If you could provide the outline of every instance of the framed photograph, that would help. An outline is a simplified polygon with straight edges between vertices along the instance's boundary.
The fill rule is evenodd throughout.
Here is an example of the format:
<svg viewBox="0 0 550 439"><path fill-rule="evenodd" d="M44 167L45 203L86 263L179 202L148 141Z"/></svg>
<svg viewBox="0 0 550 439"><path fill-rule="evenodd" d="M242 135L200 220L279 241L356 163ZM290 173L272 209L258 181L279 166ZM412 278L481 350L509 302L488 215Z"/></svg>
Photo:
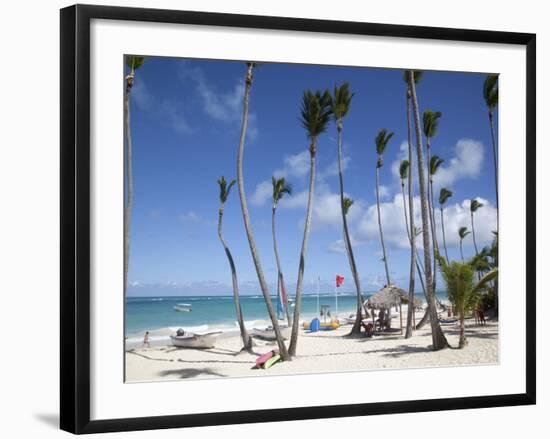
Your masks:
<svg viewBox="0 0 550 439"><path fill-rule="evenodd" d="M535 295L535 144L535 34L196 12L75 5L61 10L61 428L73 434L535 404Z"/></svg>

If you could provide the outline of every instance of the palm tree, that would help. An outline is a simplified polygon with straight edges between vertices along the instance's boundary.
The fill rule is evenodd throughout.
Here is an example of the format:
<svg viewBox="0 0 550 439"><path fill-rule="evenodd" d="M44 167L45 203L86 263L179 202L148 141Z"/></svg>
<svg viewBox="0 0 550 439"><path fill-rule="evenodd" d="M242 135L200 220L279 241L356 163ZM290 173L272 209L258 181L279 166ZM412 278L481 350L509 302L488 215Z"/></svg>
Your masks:
<svg viewBox="0 0 550 439"><path fill-rule="evenodd" d="M441 163L438 164L432 160L431 153L431 140L437 133L439 124L439 120L442 116L442 112L433 112L429 110L426 110L423 115L423 129L426 140L427 161L428 167L429 186L428 187L428 200L429 212L434 259L433 280L434 284L433 289L435 294L436 288L436 281L437 277L436 272L436 256L439 252L437 243L437 239L433 201L432 166L436 165L438 168ZM435 172L438 170L435 167Z"/></svg>
<svg viewBox="0 0 550 439"><path fill-rule="evenodd" d="M315 92L308 90L303 93L300 118L302 125L305 130L310 143L309 149L310 155L310 169L309 190L304 231L301 250L296 289L294 314L289 352L291 356L295 356L297 345L302 289L304 268L312 215L316 165L317 143L319 135L326 131L331 118L330 101L330 96L327 90L323 94L319 91Z"/></svg>
<svg viewBox="0 0 550 439"><path fill-rule="evenodd" d="M414 266L416 266L421 284L425 295L426 293L422 275L419 269L419 260L416 247L416 239L414 219L414 207L413 176L414 160L412 136L411 117L411 93L409 85L409 72L405 71L403 77L406 84L407 129L408 151L408 175L409 179L408 186L409 215L410 221L410 227L407 223L407 215L405 207L405 216L407 232L411 247L411 260L409 281L408 304L414 304L414 295L415 285ZM405 338L409 338L412 336L414 315L414 307L409 305L407 315L407 321ZM422 75L422 71L411 71L412 79L416 85L421 79ZM404 184L402 184L402 189L404 194Z"/></svg>
<svg viewBox="0 0 550 439"><path fill-rule="evenodd" d="M273 194L272 217L272 231L274 250L277 265L278 275L278 293L282 292L283 297L284 309L287 318L287 322L290 327L291 323L291 319L288 302L287 291L282 270L278 251L278 247L276 237L275 216L279 201L286 195L291 195L292 191L291 185L287 183L284 177L277 179L272 177Z"/></svg>
<svg viewBox="0 0 550 439"><path fill-rule="evenodd" d="M475 230L474 223L474 213L480 208L484 205L477 200L473 198L470 202L470 209L471 219L472 233L473 241L476 255L478 254L478 250L476 242Z"/></svg>
<svg viewBox="0 0 550 439"><path fill-rule="evenodd" d="M145 57L131 56L126 56L126 63L130 71L125 77L124 114L125 112L124 125L124 136L126 143L126 205L124 211L124 293L126 294L128 279L130 244L130 234L131 218L133 203L133 178L132 155L133 152L130 122L130 98L131 90L134 84L136 70L144 64Z"/></svg>
<svg viewBox="0 0 550 439"><path fill-rule="evenodd" d="M243 114L237 160L237 181L245 229L247 236L252 257L269 316L273 326L280 354L283 360L289 359L288 352L282 336L274 310L267 284L263 272L259 254L255 242L248 209L244 184L243 170L244 146L247 130L250 93L253 80L253 70L255 66L255 62L247 62L247 70L245 78L245 89L243 103Z"/></svg>
<svg viewBox="0 0 550 439"><path fill-rule="evenodd" d="M453 196L453 192L445 188L441 188L439 198L441 221L442 234L444 250L447 263L449 262L448 252L447 251L445 231L444 224L444 206L449 198Z"/></svg>
<svg viewBox="0 0 550 439"><path fill-rule="evenodd" d="M465 328L464 323L465 315L467 311L476 309L480 299L478 292L494 279L498 276L498 268L494 268L476 283L474 283L474 275L476 262L474 258L466 263L454 261L449 265L444 258L438 255L438 260L441 270L443 278L446 284L449 297L455 308L459 316L460 331L459 334L459 349L464 348L467 344L467 340L465 336Z"/></svg>
<svg viewBox="0 0 550 439"><path fill-rule="evenodd" d="M391 285L387 260L387 256L385 246L381 218L379 191L379 170L383 165L383 154L390 139L394 136L394 132L388 133L386 129L381 129L375 139L376 150L378 155L378 158L376 166L376 195L377 203L378 221L381 243L383 254L383 258L385 269L387 285Z"/></svg>
<svg viewBox="0 0 550 439"><path fill-rule="evenodd" d="M498 105L498 75L492 74L486 77L483 88L483 94L488 110L493 150L494 169L497 215L497 230L498 228L498 184L497 151L496 140L493 116L494 116L494 111Z"/></svg>
<svg viewBox="0 0 550 439"><path fill-rule="evenodd" d="M340 200L345 246L352 274L356 288L357 300L357 304L356 319L350 334L356 334L361 331L362 311L362 304L363 304L360 279L356 265L353 250L350 239L346 215L353 202L352 200L344 196L343 170L342 167L342 140L343 120L349 112L354 94L350 92L348 83L344 83L341 87L334 86L334 93L330 98L330 110L336 123L338 135L338 162L339 180Z"/></svg>
<svg viewBox="0 0 550 439"><path fill-rule="evenodd" d="M460 239L460 250L462 262L464 262L463 249L463 240L467 235L471 233L467 228L467 227L462 226L464 227L460 227L458 232Z"/></svg>
<svg viewBox="0 0 550 439"><path fill-rule="evenodd" d="M438 320L434 297L431 263L429 209L428 202L429 198L426 192L426 180L424 172L425 164L423 154L422 135L421 133L419 109L413 71L409 71L409 86L411 93L412 104L414 116L417 148L419 182L421 206L422 229L424 253L424 267L426 275L426 296L432 333L433 350L441 350L449 345L442 330Z"/></svg>
<svg viewBox="0 0 550 439"><path fill-rule="evenodd" d="M217 180L220 191L219 195L220 205L218 219L218 236L221 243L224 248L230 267L232 275L232 281L234 301L236 311L236 315L243 343L243 348L251 353L253 344L252 340L247 331L244 322L240 301L237 275L234 260L223 236L222 229L222 223L224 210L224 206L227 200L232 187L233 187L237 180L233 180L228 184L223 175L221 178Z"/></svg>

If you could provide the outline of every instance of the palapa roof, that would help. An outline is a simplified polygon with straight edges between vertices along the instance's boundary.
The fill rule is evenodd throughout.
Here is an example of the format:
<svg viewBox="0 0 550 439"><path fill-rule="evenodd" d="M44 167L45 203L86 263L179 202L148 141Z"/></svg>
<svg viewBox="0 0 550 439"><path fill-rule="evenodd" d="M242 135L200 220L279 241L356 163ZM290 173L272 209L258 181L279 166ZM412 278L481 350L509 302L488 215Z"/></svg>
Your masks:
<svg viewBox="0 0 550 439"><path fill-rule="evenodd" d="M386 286L370 297L367 302L367 307L373 309L388 309L401 303L408 303L408 292L392 284L387 286Z"/></svg>

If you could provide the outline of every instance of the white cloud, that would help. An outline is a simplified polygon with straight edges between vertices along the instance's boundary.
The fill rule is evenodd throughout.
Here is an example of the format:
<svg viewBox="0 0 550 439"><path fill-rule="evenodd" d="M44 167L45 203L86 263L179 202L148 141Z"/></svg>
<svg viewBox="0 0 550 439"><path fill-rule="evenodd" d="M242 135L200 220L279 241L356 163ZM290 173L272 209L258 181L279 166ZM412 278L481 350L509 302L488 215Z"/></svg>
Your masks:
<svg viewBox="0 0 550 439"><path fill-rule="evenodd" d="M463 226L467 227L471 232L470 200L463 200L461 204L456 203L448 206L444 211L446 242L448 247L459 245L458 229ZM496 220L497 212L495 207L486 200L481 198L476 199L484 205L474 213L474 224L476 236L476 241L479 249L484 246L488 245L492 242L493 236L492 231L496 231ZM437 209L436 214L436 223L438 227L438 238L441 246L442 244L440 213ZM473 245L471 233L465 240L464 245Z"/></svg>
<svg viewBox="0 0 550 439"><path fill-rule="evenodd" d="M409 246L405 223L403 198L397 193L392 201L386 202L380 204L382 226L386 245L393 247L405 248ZM446 242L448 248L459 245L458 229L464 225L471 231L470 210L469 212L470 200L464 200L460 203L450 204L444 211ZM491 243L493 238L492 231L496 229L496 208L486 200L477 198L483 205L474 215L474 223L476 231L476 240L479 248ZM353 231L357 244L379 240L379 229L376 205L371 205L363 214ZM415 226L421 227L420 198L414 196ZM439 246L443 245L441 225L439 208L435 210L435 220ZM471 237L467 237L464 245L472 245Z"/></svg>
<svg viewBox="0 0 550 439"><path fill-rule="evenodd" d="M232 88L226 91L219 91L209 82L201 69L197 67L191 67L185 62L181 62L179 70L179 75L182 80L187 81L192 80L196 85L196 90L201 99L204 112L213 119L225 123L231 123L240 128L240 123L242 118L244 91L244 73L242 78L238 78L236 82ZM256 139L259 133L257 123L257 115L249 111L248 122L247 137L252 141Z"/></svg>
<svg viewBox="0 0 550 439"><path fill-rule="evenodd" d="M250 197L250 201L252 205L256 206L260 206L264 205L266 201L272 198L273 190L272 186L272 182L267 180L258 184L254 192Z"/></svg>
<svg viewBox="0 0 550 439"><path fill-rule="evenodd" d="M392 174L397 181L401 182L399 171L400 165L402 160L408 159L408 141L403 141L400 145L399 150L391 164L391 170Z"/></svg>
<svg viewBox="0 0 550 439"><path fill-rule="evenodd" d="M455 146L455 157L445 162L439 169L437 173L434 177L434 187L436 191L442 187L451 187L458 180L466 178L475 179L480 175L484 156L484 148L482 143L478 141L470 139L460 139Z"/></svg>
<svg viewBox="0 0 550 439"><path fill-rule="evenodd" d="M319 172L319 176L322 180L323 179L327 177L336 176L339 174L338 163L339 162L335 161L325 169ZM348 167L351 160L352 159L348 156L344 156L343 158L342 156L342 171L345 171Z"/></svg>
<svg viewBox="0 0 550 439"><path fill-rule="evenodd" d="M302 179L309 176L310 168L311 164L309 151L306 149L294 155L285 155L283 167L274 171L273 175L278 178L284 177L288 179L297 178ZM256 206L261 206L272 197L272 185L271 180L265 180L257 185L251 197L251 203ZM305 208L307 204L308 194L308 189L295 193L280 200L280 207L286 209ZM330 164L327 168L317 171L316 186L315 191L321 193L327 190L324 184L324 179L327 177L337 175L338 171L337 162ZM346 169L350 161L350 157L343 157L342 162L342 169ZM338 198L338 209L340 208Z"/></svg>
<svg viewBox="0 0 550 439"><path fill-rule="evenodd" d="M310 166L310 154L308 150L305 150L301 152L293 155L288 155L284 157L284 168L273 171L276 177L303 177L309 174Z"/></svg>
<svg viewBox="0 0 550 439"><path fill-rule="evenodd" d="M380 199L384 199L389 197L391 192L389 187L384 185L380 185L379 188L379 193ZM376 189L375 190L376 192Z"/></svg>

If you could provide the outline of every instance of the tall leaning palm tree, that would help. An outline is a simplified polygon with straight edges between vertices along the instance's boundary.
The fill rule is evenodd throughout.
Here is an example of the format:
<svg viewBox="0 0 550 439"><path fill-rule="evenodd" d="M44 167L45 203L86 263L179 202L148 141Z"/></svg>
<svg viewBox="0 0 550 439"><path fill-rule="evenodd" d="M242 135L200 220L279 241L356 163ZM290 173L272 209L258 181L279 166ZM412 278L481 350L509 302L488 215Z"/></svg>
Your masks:
<svg viewBox="0 0 550 439"><path fill-rule="evenodd" d="M407 125L408 157L408 171L409 176L408 187L409 213L410 223L407 227L407 232L411 247L411 258L408 299L410 304L414 303L415 278L414 273L414 266L416 265L419 275L419 279L422 285L425 295L426 293L422 276L419 270L419 260L416 245L416 239L414 219L414 207L413 178L414 160L412 136L411 117L411 91L409 85L409 73L412 77L412 81L416 84L421 80L423 73L420 71L404 71L403 78L406 84L406 103ZM404 337L408 338L412 337L414 314L414 307L408 305L406 332ZM406 210L405 212L405 220L406 218Z"/></svg>
<svg viewBox="0 0 550 439"><path fill-rule="evenodd" d="M460 247L461 259L463 263L464 261L463 248L463 241L466 236L471 233L465 226L461 226L463 227L460 227L458 232L460 240Z"/></svg>
<svg viewBox="0 0 550 439"><path fill-rule="evenodd" d="M218 217L218 236L227 256L232 275L233 294L237 320L239 327L243 344L243 349L251 353L253 345L252 340L247 331L244 322L239 293L238 282L234 260L222 233L222 223L224 211L224 207L230 192L237 180L233 180L228 184L223 175L221 178L217 180L220 190L219 195L220 205Z"/></svg>
<svg viewBox="0 0 550 439"><path fill-rule="evenodd" d="M423 279L423 270L420 265L418 252L415 245L416 238L420 233L416 227L410 228L409 225L409 219L407 213L407 206L405 194L405 180L411 177L410 169L408 160L403 160L400 164L399 170L401 181L403 201L405 223L408 240L411 246L411 259L409 283L409 303L414 305L415 266L417 271L424 295L426 291ZM407 315L407 320L405 338L410 338L412 335L413 327L414 307L409 305ZM412 203L412 197L408 201Z"/></svg>
<svg viewBox="0 0 550 439"><path fill-rule="evenodd" d="M330 98L330 109L336 124L338 136L338 162L339 180L340 200L344 239L345 246L352 274L356 288L357 300L356 319L351 332L352 334L356 334L361 331L362 311L362 304L363 304L360 279L356 265L347 222L346 213L354 202L344 196L344 188L342 162L342 141L343 121L349 112L354 94L350 92L348 83L344 83L341 87L335 86L333 95Z"/></svg>
<svg viewBox="0 0 550 439"><path fill-rule="evenodd" d="M310 170L309 189L303 237L301 249L298 273L296 289L294 314L289 352L291 356L295 356L297 347L301 302L304 268L312 216L316 165L317 145L318 138L327 128L331 118L330 101L330 94L326 90L323 94L319 91L315 92L308 90L303 93L300 117L302 125L306 132L307 137L309 141L310 165Z"/></svg>
<svg viewBox="0 0 550 439"><path fill-rule="evenodd" d="M476 239L474 221L474 214L479 208L483 207L483 204L481 203L476 199L472 199L470 202L471 228L472 226L472 236L476 255L479 253L476 241Z"/></svg>
<svg viewBox="0 0 550 439"><path fill-rule="evenodd" d="M376 193L377 205L378 221L380 237L383 254L383 259L385 270L387 285L391 285L386 251L385 247L380 208L379 183L379 171L383 164L383 155L389 141L393 136L394 132L388 133L387 129L381 129L378 133L375 139L376 150L378 157L376 165Z"/></svg>
<svg viewBox="0 0 550 439"><path fill-rule="evenodd" d="M453 194L453 192L445 188L441 188L439 196L440 213L443 243L445 254L446 261L449 263L449 259L447 250L446 241L444 222L444 209L445 205L448 200Z"/></svg>
<svg viewBox="0 0 550 439"><path fill-rule="evenodd" d="M483 88L483 94L488 110L488 115L490 124L493 152L495 186L495 188L497 215L497 230L498 228L498 162L496 140L494 124L494 112L498 105L498 75L492 74L486 77Z"/></svg>
<svg viewBox="0 0 550 439"><path fill-rule="evenodd" d="M422 230L424 253L424 267L426 275L426 296L431 327L433 348L435 350L440 350L448 347L448 343L442 330L438 320L434 297L432 273L431 261L429 212L426 176L424 172L426 165L424 161L419 109L413 72L409 70L409 81L415 125L419 183L421 207Z"/></svg>
<svg viewBox="0 0 550 439"><path fill-rule="evenodd" d="M287 183L284 177L278 178L272 177L273 194L272 215L272 231L274 251L276 259L278 274L278 293L283 295L284 312L286 316L288 325L290 326L292 321L289 311L288 297L281 264L280 261L276 236L275 217L279 201L286 195L291 195L292 191L291 185Z"/></svg>
<svg viewBox="0 0 550 439"><path fill-rule="evenodd" d="M255 62L247 62L247 67L245 79L245 86L243 104L243 113L237 160L237 182L239 193L241 207L245 229L252 257L269 316L273 326L280 354L284 361L289 359L288 351L284 342L278 323L277 317L274 311L273 306L265 277L263 272L259 254L256 245L250 220L245 190L243 171L244 147L246 137L248 122L248 113L251 88L253 81L253 71L255 66Z"/></svg>
<svg viewBox="0 0 550 439"><path fill-rule="evenodd" d="M135 81L136 70L140 68L144 63L146 57L130 56L126 56L126 62L129 72L125 77L124 111L125 115L124 120L124 136L126 144L126 203L124 211L124 293L126 294L128 279L130 244L130 235L131 217L133 205L133 175L132 156L133 152L130 119L130 99L131 91Z"/></svg>

